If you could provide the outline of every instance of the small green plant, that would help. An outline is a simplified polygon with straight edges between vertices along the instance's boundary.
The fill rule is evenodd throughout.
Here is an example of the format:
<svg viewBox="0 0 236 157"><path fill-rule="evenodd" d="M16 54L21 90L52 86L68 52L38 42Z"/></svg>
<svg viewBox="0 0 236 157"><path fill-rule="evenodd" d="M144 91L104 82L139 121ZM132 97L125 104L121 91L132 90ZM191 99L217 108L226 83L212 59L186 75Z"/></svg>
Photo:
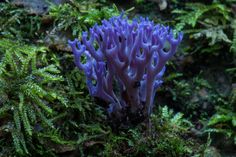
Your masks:
<svg viewBox="0 0 236 157"><path fill-rule="evenodd" d="M170 109L166 106L163 107L159 107L159 111L157 114L153 114L152 117L152 126L153 124L152 136L151 140L155 143L154 146L154 154L162 156L182 156L184 155L193 153L193 149L194 143L197 144L193 139L189 138L188 140L184 139L184 136L189 133L190 128L194 126L189 121L185 119L184 118L182 113L174 113L174 111ZM200 150L195 150L198 151Z"/></svg>
<svg viewBox="0 0 236 157"><path fill-rule="evenodd" d="M177 21L178 19L179 23L177 23L176 29L178 30L182 30L183 28L187 26L191 26L193 28L205 20L209 22L210 23L212 23L213 17L212 18L208 15L212 12L215 12L217 16L216 15L217 18L214 17L216 21L221 24L225 24L230 18L229 14L230 10L224 5L219 3L215 3L210 5L206 5L202 3L186 3L185 6L186 6L186 10L184 10L176 9L171 12L178 15L176 19ZM204 19L204 17L206 17L209 19Z"/></svg>
<svg viewBox="0 0 236 157"><path fill-rule="evenodd" d="M184 133L188 131L189 128L193 126L190 121L189 121L185 119L184 118L182 113L174 113L174 111L170 109L166 106L158 108L160 109L159 114L155 115L153 115L153 122L155 127L158 127L155 129L161 130L165 130L173 132L180 132L180 131ZM162 121L162 125L156 125L160 122L157 121ZM159 117L161 118L158 118ZM168 130L169 129L171 130Z"/></svg>
<svg viewBox="0 0 236 157"><path fill-rule="evenodd" d="M213 47L210 49L205 49L201 52L210 52L214 53L222 47L215 44L220 42L227 45L231 45L231 51L234 51L235 40L235 36L232 36L235 30L234 19L233 13L226 3L220 3L219 1L215 1L215 2L210 4L196 3L186 3L184 9L176 9L171 12L177 17L175 18L177 22L175 28L178 30L184 30L185 34L189 34L189 39L197 40L201 39L202 46L207 44ZM207 42L202 42L202 39L206 39ZM227 2L231 4L234 2ZM231 29L232 31L227 31ZM211 15L214 14L214 16Z"/></svg>
<svg viewBox="0 0 236 157"><path fill-rule="evenodd" d="M50 119L55 113L53 110L54 102L58 101L61 102L65 102L63 98L57 92L54 87L56 83L63 80L57 67L53 64L45 65L40 57L45 57L46 47L36 47L23 44L16 41L1 39L0 42L0 52L1 56L0 69L0 117L1 121L0 132L6 134L2 138L5 142L8 141L14 144L15 151L19 154L23 155L31 153L28 150L27 145L32 139L33 135L39 131L48 128L54 128L54 126ZM5 137L10 133L12 141Z"/></svg>
<svg viewBox="0 0 236 157"><path fill-rule="evenodd" d="M207 124L206 128L204 128L204 133L218 134L222 134L223 135L227 138L228 138L235 142L234 143L236 146L236 131L235 133L236 125L236 113L231 109L218 108L217 112L210 118Z"/></svg>

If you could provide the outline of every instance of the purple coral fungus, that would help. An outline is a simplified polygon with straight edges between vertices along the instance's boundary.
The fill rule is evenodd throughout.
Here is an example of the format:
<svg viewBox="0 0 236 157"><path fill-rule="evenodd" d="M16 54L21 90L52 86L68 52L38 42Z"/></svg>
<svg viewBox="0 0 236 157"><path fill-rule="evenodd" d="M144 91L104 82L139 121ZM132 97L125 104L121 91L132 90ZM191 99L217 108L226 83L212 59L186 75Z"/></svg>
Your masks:
<svg viewBox="0 0 236 157"><path fill-rule="evenodd" d="M131 114L142 114L146 117L150 115L152 110L154 97L157 89L162 83L162 77L165 71L165 63L175 54L177 47L181 41L183 36L180 32L176 38L175 38L171 29L162 25L155 25L154 22L146 18L141 18L130 21L122 15L117 17L113 17L108 20L103 20L101 25L96 25L90 28L88 32L83 32L81 42L76 39L73 41L69 41L69 45L71 46L75 59L76 66L85 73L87 86L89 90L90 95L104 100L109 104L108 111L110 115L115 115L118 119L122 117L127 117L127 112L122 112L127 110ZM164 50L165 44L169 44L169 51Z"/></svg>

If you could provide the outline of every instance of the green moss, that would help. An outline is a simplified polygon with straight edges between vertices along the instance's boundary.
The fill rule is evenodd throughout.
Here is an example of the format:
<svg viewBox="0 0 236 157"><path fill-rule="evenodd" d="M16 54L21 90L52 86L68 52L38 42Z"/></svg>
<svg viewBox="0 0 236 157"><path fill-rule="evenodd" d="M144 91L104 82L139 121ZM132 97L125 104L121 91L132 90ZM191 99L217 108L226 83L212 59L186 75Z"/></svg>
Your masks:
<svg viewBox="0 0 236 157"><path fill-rule="evenodd" d="M30 142L35 131L37 132L36 125L39 125L42 129L46 127L55 128L49 118L56 114L53 110L53 101L63 99L53 87L58 82L62 81L63 79L59 74L61 73L56 66L52 64L50 65L46 65L39 59L42 54L46 53L46 49L43 47L36 47L13 41L4 39L0 39L0 51L3 55L1 59L0 70L0 98L1 102L0 113L1 121L5 121L1 125L3 132L11 134L16 152L20 154L28 154L29 152L27 147L27 143Z"/></svg>

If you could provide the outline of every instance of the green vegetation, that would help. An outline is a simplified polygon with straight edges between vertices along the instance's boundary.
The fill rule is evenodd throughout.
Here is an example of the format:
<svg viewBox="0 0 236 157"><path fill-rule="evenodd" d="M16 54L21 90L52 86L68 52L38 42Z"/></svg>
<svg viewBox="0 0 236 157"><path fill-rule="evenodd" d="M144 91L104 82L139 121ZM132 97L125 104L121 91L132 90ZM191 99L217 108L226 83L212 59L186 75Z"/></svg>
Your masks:
<svg viewBox="0 0 236 157"><path fill-rule="evenodd" d="M34 16L30 15L27 14L27 11L22 8L19 8L9 3L0 3L0 12L1 16L0 21L1 24L0 29L0 35L4 37L9 38L15 39L16 38L19 40L29 40L29 38L33 39L42 35L39 30L40 30L41 26L41 17L38 15Z"/></svg>
<svg viewBox="0 0 236 157"><path fill-rule="evenodd" d="M0 156L108 156L165 156L169 157L190 156L200 157L209 156L235 156L236 136L236 67L236 0L188 1L169 0L167 8L161 11L158 4L154 1L138 0L125 3L120 1L96 0L70 0L61 4L54 4L52 0L48 5L49 10L42 14L31 14L23 6L19 6L10 2L0 2L0 121ZM114 16L119 15L122 10L126 10L127 16L148 16L156 22L166 24L184 32L184 39L173 60L169 62L163 85L159 90L155 100L154 112L151 117L151 129L147 131L146 122L125 129L115 130L110 123L106 110L104 102L90 97L85 83L85 78L75 66L73 62L73 57L70 50L67 46L67 39L80 38L81 33L102 20ZM222 143L226 143L223 148Z"/></svg>
<svg viewBox="0 0 236 157"><path fill-rule="evenodd" d="M13 141L16 152L20 154L28 154L29 152L26 145L27 142L31 142L33 133L38 130L37 126L43 129L45 125L53 129L54 127L49 117L53 117L54 114L51 106L54 105L55 100L64 103L63 98L56 91L53 86L57 85L57 82L62 81L62 77L58 75L60 72L55 64L49 64L45 66L41 59L39 63L39 57L46 57L46 47L37 47L25 45L16 41L12 41L4 39L0 39L0 50L2 54L0 68L0 94L1 104L0 115L2 120L1 131L5 134L10 133Z"/></svg>
<svg viewBox="0 0 236 157"><path fill-rule="evenodd" d="M185 9L176 9L172 11L172 12L176 18L176 22L175 27L178 30L182 30L189 35L190 38L193 38L193 40L200 40L204 38L208 45L214 47L214 51L212 50L206 49L202 52L212 53L216 53L215 50L222 48L219 44L215 44L224 42L226 44L230 44L231 51L234 51L235 47L235 39L232 35L235 30L235 24L234 16L230 16L232 15L231 9L228 6L233 3L233 1L229 1L225 3L215 2L211 4L195 3L185 3ZM202 47L206 47L203 44ZM214 13L214 16L211 15ZM230 29L231 31L227 31Z"/></svg>
<svg viewBox="0 0 236 157"><path fill-rule="evenodd" d="M70 1L72 2L67 4L56 6L52 6L49 15L53 17L55 20L55 29L64 31L68 30L72 31L72 36L77 37L81 32L86 30L90 27L97 23L100 24L101 20L106 19L110 17L119 15L119 13L118 8L114 5L111 7L105 6L105 7L98 3L99 2L87 1L82 1L79 3L75 1Z"/></svg>
<svg viewBox="0 0 236 157"><path fill-rule="evenodd" d="M236 131L235 133L236 125L236 116L235 112L232 111L232 109L228 109L228 110L223 108L219 108L216 114L215 114L210 118L208 122L205 130L203 131L209 133L214 133L221 134L228 138L228 140L232 140L236 145Z"/></svg>

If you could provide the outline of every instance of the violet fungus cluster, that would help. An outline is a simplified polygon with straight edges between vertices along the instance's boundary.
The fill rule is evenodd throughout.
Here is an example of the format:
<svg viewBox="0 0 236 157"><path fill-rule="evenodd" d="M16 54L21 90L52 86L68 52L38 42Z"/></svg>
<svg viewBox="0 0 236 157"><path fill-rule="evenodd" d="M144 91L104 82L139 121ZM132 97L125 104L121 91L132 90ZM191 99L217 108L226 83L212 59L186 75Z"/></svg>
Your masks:
<svg viewBox="0 0 236 157"><path fill-rule="evenodd" d="M90 28L88 32L83 32L81 40L76 39L73 41L69 41L69 45L71 46L75 59L76 66L85 73L87 86L91 96L100 98L108 104L108 109L109 115L114 117L117 119L127 118L132 119L131 115L148 117L151 113L153 106L154 97L157 89L162 83L162 77L165 71L165 63L175 54L177 47L181 41L183 36L181 32L175 38L171 29L162 25L157 25L146 18L141 18L130 21L122 15L117 17L113 17L108 20L103 20L101 25L96 25ZM168 50L164 49L166 44L170 45Z"/></svg>

